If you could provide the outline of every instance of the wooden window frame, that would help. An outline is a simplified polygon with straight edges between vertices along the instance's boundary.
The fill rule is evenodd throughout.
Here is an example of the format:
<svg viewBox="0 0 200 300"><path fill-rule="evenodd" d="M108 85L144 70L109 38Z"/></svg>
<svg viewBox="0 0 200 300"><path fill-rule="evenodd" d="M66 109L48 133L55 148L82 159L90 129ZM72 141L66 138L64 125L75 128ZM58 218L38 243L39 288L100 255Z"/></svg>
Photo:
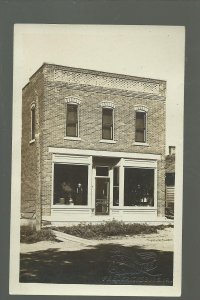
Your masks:
<svg viewBox="0 0 200 300"><path fill-rule="evenodd" d="M102 141L114 141L114 109L109 107L102 107ZM108 126L106 126L103 121L104 112L103 114L104 110L108 110L112 111L112 125L110 126L106 125ZM111 130L111 137L110 139L104 138L103 133L104 128L110 128Z"/></svg>
<svg viewBox="0 0 200 300"><path fill-rule="evenodd" d="M65 133L65 137L70 138L79 138L79 105L76 103L70 103L70 102L66 104L66 118ZM76 124L76 135L67 135L67 130L68 122L67 118L68 120L68 112L69 106L73 106L76 107L77 111L77 121L73 124Z"/></svg>
<svg viewBox="0 0 200 300"><path fill-rule="evenodd" d="M31 137L30 143L31 143L35 142L36 128L36 107L35 103L32 103L31 106L31 135L30 139Z"/></svg>
<svg viewBox="0 0 200 300"><path fill-rule="evenodd" d="M136 110L135 113L135 143L142 144L146 144L147 142L147 111L141 110ZM143 113L145 117L144 118L145 125L143 129L139 129L138 131L137 127L137 113ZM143 141L140 141L136 140L136 132L139 132L137 131L142 132L144 133L144 137Z"/></svg>

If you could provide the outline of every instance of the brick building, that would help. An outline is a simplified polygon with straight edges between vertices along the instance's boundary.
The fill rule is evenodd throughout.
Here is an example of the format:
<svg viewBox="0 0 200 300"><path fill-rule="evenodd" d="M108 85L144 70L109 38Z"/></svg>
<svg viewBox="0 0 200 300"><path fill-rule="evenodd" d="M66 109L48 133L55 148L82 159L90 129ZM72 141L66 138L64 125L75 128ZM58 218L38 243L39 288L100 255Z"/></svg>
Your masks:
<svg viewBox="0 0 200 300"><path fill-rule="evenodd" d="M29 82L23 89L22 112L22 163L21 208L22 218L29 218L36 221L38 227L40 222L49 221L53 224L61 224L86 222L96 222L114 219L130 222L139 221L152 221L161 220L165 215L165 128L166 82L164 81L61 66L44 63L32 76Z"/></svg>

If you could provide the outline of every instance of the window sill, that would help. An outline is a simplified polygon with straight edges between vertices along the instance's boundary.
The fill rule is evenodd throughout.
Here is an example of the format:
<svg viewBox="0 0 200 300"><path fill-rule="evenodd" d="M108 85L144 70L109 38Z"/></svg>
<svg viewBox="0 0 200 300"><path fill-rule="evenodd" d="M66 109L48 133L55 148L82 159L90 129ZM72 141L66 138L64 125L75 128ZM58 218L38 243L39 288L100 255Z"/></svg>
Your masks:
<svg viewBox="0 0 200 300"><path fill-rule="evenodd" d="M125 206L119 208L121 209L132 210L136 209L135 210L141 209L139 210L155 210L158 208L154 206L150 206L148 205L146 206Z"/></svg>
<svg viewBox="0 0 200 300"><path fill-rule="evenodd" d="M133 145L140 146L149 146L149 144L147 143L138 142L134 142Z"/></svg>
<svg viewBox="0 0 200 300"><path fill-rule="evenodd" d="M35 139L33 139L29 141L29 144L33 144L35 141Z"/></svg>
<svg viewBox="0 0 200 300"><path fill-rule="evenodd" d="M98 142L102 143L106 143L115 144L117 142L113 140L109 140L103 139Z"/></svg>
<svg viewBox="0 0 200 300"><path fill-rule="evenodd" d="M71 140L75 141L79 141L82 139L79 137L66 137L68 136L64 137L64 140Z"/></svg>
<svg viewBox="0 0 200 300"><path fill-rule="evenodd" d="M51 208L54 209L59 208L57 209L62 208L62 209L64 208L69 209L73 209L75 208L80 209L87 208L85 209L91 208L87 205L80 205L70 204L72 205L66 204L61 204L57 203L59 204L53 204Z"/></svg>

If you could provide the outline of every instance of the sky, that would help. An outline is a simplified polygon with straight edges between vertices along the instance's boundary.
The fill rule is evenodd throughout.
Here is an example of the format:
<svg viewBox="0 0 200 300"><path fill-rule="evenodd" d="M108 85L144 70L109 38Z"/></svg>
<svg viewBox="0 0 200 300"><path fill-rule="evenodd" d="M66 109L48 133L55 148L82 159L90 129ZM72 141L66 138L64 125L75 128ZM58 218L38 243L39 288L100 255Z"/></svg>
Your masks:
<svg viewBox="0 0 200 300"><path fill-rule="evenodd" d="M24 85L28 83L30 77L44 62L68 66L136 76L165 80L167 81L166 116L166 150L169 145L179 147L183 142L183 115L184 83L184 55L185 31L183 26L137 26L133 25L129 26L125 25L53 25L31 24L16 24L14 30L14 99L20 103L21 99L21 91Z"/></svg>

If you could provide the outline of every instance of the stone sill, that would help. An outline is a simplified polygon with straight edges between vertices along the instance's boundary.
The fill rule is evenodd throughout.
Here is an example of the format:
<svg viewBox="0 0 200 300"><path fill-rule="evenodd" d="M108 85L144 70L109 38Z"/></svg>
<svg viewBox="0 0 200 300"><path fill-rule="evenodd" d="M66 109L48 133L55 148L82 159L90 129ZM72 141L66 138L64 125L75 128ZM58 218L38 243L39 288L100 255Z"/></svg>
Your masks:
<svg viewBox="0 0 200 300"><path fill-rule="evenodd" d="M149 144L147 143L134 142L132 145L141 146L147 146L148 148Z"/></svg>
<svg viewBox="0 0 200 300"><path fill-rule="evenodd" d="M102 143L106 143L115 144L117 142L113 140L105 140L103 139L98 142Z"/></svg>
<svg viewBox="0 0 200 300"><path fill-rule="evenodd" d="M35 141L35 139L33 139L29 141L29 144L33 144Z"/></svg>
<svg viewBox="0 0 200 300"><path fill-rule="evenodd" d="M81 141L81 138L79 137L64 137L64 140L70 140L77 141Z"/></svg>

